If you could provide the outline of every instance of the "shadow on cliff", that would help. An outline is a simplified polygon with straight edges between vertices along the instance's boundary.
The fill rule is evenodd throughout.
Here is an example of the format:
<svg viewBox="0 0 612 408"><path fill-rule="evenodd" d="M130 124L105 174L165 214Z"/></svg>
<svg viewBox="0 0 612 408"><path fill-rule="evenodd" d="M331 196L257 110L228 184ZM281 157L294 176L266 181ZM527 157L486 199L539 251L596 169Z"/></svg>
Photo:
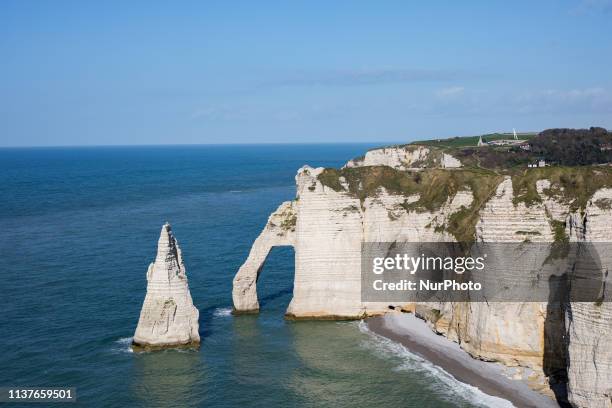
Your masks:
<svg viewBox="0 0 612 408"><path fill-rule="evenodd" d="M571 321L572 311L572 302L592 302L596 304L603 301L606 277L602 272L602 266L599 253L602 249L591 243L583 243L573 245L564 251L566 257L570 254L568 259L573 258L573 262L568 262L564 273L557 275L551 275L548 280L548 301L544 329L544 356L543 367L544 373L549 379L550 387L561 407L571 407L568 400L567 385L568 378L567 371L571 364L569 353L569 339L566 321Z"/></svg>
<svg viewBox="0 0 612 408"><path fill-rule="evenodd" d="M544 349L543 368L544 374L548 377L550 388L554 394L558 404L562 407L571 407L568 400L567 391L567 350L568 346L566 337L565 316L569 298L569 288L568 275L565 273L561 275L551 275L548 282L549 290L548 300L545 320L544 325Z"/></svg>

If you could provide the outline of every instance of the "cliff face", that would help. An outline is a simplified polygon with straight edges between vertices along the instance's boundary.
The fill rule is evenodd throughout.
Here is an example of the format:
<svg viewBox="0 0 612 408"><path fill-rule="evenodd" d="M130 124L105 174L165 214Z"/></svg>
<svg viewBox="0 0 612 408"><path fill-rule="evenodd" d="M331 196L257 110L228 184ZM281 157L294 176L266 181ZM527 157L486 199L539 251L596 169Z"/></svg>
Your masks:
<svg viewBox="0 0 612 408"><path fill-rule="evenodd" d="M612 407L612 305L609 301L612 294L608 285L603 296L609 300L600 303L571 302L566 313L566 321L568 345L567 363L568 367L568 389L570 401L577 406L584 407ZM584 217L578 217L571 225L578 235L582 232L586 241L597 242L610 242L612 237L612 212L609 205L612 201L612 188L598 190L594 195ZM606 274L612 270L612 253L599 253Z"/></svg>
<svg viewBox="0 0 612 408"><path fill-rule="evenodd" d="M133 340L134 348L153 349L180 346L199 346L200 341L198 320L199 312L193 304L180 248L172 232L170 225L166 223L161 230L155 262L150 264L147 273L147 291Z"/></svg>
<svg viewBox="0 0 612 408"><path fill-rule="evenodd" d="M277 245L293 245L295 249L295 271L294 294L286 315L298 319L321 318L358 318L387 312L390 306L413 310L428 321L433 330L450 338L475 357L517 367L516 373L528 381L533 388L548 392L550 383L568 380L570 400L577 406L609 406L612 386L612 310L606 302L599 305L521 302L511 303L424 303L408 305L361 301L361 242L444 242L471 239L483 242L549 242L561 239L612 242L612 189L605 187L612 179L610 169L536 169L516 175L502 175L491 172L467 169L403 171L416 164L432 163L428 149L410 147L409 151L371 151L362 159L350 161L343 170L302 167L296 176L297 196L294 201L281 205L255 243L247 261L241 268L234 281L234 303L236 311L252 311L258 308L254 283L270 247ZM602 257L602 264L608 269L612 266L610 258ZM284 224L294 226L288 230L277 227Z"/></svg>
<svg viewBox="0 0 612 408"><path fill-rule="evenodd" d="M353 167L374 166L378 166L382 165L401 170L415 169L436 167L443 168L456 168L461 167L461 162L451 155L424 146L414 145L407 145L403 146L397 146L387 147L369 150L363 157L351 160L344 166L349 168Z"/></svg>

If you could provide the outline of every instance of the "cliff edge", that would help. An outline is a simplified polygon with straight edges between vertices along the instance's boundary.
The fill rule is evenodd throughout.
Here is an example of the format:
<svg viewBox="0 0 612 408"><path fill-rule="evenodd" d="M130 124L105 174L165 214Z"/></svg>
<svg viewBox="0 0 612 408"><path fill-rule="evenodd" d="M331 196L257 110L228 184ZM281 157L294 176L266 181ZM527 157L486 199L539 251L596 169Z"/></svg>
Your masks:
<svg viewBox="0 0 612 408"><path fill-rule="evenodd" d="M512 147L493 145L452 151L429 146L374 149L361 158L351 160L341 169L302 167L296 174L296 199L280 206L257 239L247 260L234 279L233 299L236 312L258 311L255 283L270 248L277 245L292 245L295 250L294 294L286 313L292 319L355 319L387 313L391 308L411 310L427 321L432 330L456 342L473 357L516 367L518 375L534 389L550 395L556 393L560 401L567 397L574 406L611 407L612 400L612 306L606 301L591 303L506 302L496 303L434 302L414 304L395 304L388 302L362 302L361 297L361 249L365 242L612 242L612 167L602 162L582 166L548 165L532 167L529 154L522 151L513 156ZM603 273L607 282L612 263L612 254L599 254ZM551 143L548 132L537 147ZM606 154L593 156L600 160L610 155L602 150Z"/></svg>

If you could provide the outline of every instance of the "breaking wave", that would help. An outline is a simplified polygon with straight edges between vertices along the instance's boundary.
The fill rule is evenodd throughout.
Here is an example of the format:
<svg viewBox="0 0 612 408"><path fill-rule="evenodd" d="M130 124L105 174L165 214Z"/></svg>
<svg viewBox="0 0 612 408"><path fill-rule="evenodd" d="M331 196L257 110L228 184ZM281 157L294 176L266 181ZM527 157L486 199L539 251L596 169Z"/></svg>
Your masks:
<svg viewBox="0 0 612 408"><path fill-rule="evenodd" d="M484 393L478 388L460 381L441 368L422 358L411 352L401 344L388 339L373 332L369 329L364 321L360 321L358 325L361 332L367 334L370 338L363 343L364 347L372 351L377 355L384 358L388 358L392 356L401 358L401 363L394 369L398 371L408 371L417 372L443 383L446 387L446 398L451 401L458 396L468 401L473 404L484 407L501 408L510 408L515 406L510 401Z"/></svg>
<svg viewBox="0 0 612 408"><path fill-rule="evenodd" d="M119 353L133 353L133 350L131 346L133 339L133 337L124 337L126 338L121 338L114 342L115 346L112 350Z"/></svg>
<svg viewBox="0 0 612 408"><path fill-rule="evenodd" d="M213 315L216 317L224 317L231 316L232 310L232 308L218 308L214 310Z"/></svg>

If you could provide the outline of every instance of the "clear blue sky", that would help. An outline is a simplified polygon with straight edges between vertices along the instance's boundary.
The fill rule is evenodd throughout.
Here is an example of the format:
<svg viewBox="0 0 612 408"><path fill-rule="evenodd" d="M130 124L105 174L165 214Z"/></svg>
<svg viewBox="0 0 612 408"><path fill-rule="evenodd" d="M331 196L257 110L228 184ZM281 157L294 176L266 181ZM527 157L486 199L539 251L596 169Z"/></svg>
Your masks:
<svg viewBox="0 0 612 408"><path fill-rule="evenodd" d="M539 130L550 127L612 126L612 0L437 2L379 1L201 2L112 2L4 0L0 2L0 146L201 143L320 142L397 141L508 130Z"/></svg>

